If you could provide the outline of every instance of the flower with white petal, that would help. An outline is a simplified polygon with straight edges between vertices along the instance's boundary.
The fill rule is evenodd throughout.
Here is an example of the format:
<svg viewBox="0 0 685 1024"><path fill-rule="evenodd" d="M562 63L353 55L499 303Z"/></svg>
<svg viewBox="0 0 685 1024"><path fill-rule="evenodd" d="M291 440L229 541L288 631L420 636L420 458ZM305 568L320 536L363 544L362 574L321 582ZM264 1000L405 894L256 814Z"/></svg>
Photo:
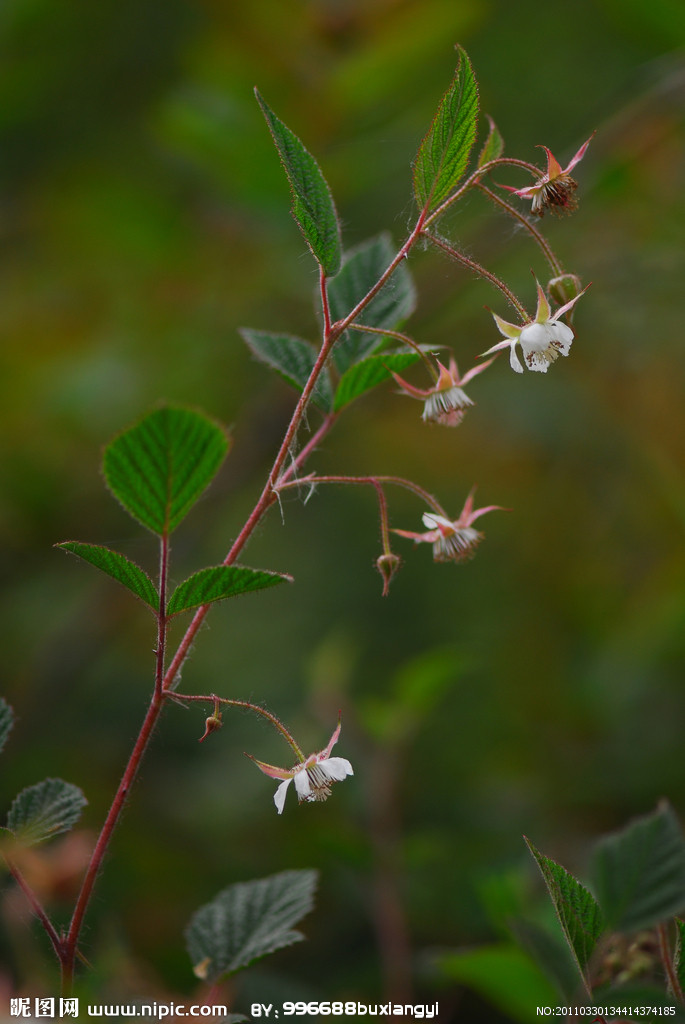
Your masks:
<svg viewBox="0 0 685 1024"><path fill-rule="evenodd" d="M456 362L452 356L450 360L449 369L437 360L438 372L435 384L430 389L421 389L410 384L393 371L392 375L404 393L424 401L422 416L423 422L435 422L445 426L453 427L460 424L467 409L475 404L462 388L473 378L485 370L492 360L479 364L460 377Z"/></svg>
<svg viewBox="0 0 685 1024"><path fill-rule="evenodd" d="M458 519L453 521L433 512L423 513L422 520L428 531L424 533L394 529L395 533L413 540L417 543L424 542L433 544L433 557L436 562L463 561L473 557L476 548L485 535L473 528L472 523L483 514L495 510L507 510L497 506L489 506L478 509L473 508L474 488L468 496Z"/></svg>
<svg viewBox="0 0 685 1024"><path fill-rule="evenodd" d="M522 325L511 324L493 313L494 320L505 339L484 352L484 356L506 348L510 348L510 365L515 372L523 373L523 368L516 352L516 345L520 344L524 361L530 370L542 372L546 372L549 365L561 355L567 356L574 337L573 330L559 319L563 314L570 310L586 289L562 306L552 315L549 303L540 284L537 281L537 309L535 319Z"/></svg>
<svg viewBox="0 0 685 1024"><path fill-rule="evenodd" d="M264 763L248 754L261 770L270 777L283 780L278 787L274 796L274 802L279 814L283 811L287 790L293 780L299 802L325 801L330 795L332 784L354 774L351 764L347 759L329 756L339 737L341 729L340 721L325 749L306 758L290 769L282 769Z"/></svg>
<svg viewBox="0 0 685 1024"><path fill-rule="evenodd" d="M566 167L562 167L548 148L541 145L547 156L547 169L533 185L518 189L507 186L501 186L519 197L532 199L531 212L543 217L546 208L556 213L571 212L577 207L577 202L574 194L577 188L577 182L571 177L570 172L583 157L593 136L591 136L579 149Z"/></svg>

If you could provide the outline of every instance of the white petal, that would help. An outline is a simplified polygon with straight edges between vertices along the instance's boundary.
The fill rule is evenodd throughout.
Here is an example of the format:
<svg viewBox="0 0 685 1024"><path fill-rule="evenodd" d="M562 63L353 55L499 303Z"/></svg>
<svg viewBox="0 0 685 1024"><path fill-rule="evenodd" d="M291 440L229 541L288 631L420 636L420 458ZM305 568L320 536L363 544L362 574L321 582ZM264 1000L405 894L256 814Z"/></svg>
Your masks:
<svg viewBox="0 0 685 1024"><path fill-rule="evenodd" d="M567 356L574 337L574 333L567 325L556 321L551 321L548 326L551 334L561 354Z"/></svg>
<svg viewBox="0 0 685 1024"><path fill-rule="evenodd" d="M294 776L294 779L299 801L306 800L310 797L311 789L310 780L307 771L304 769L297 772Z"/></svg>
<svg viewBox="0 0 685 1024"><path fill-rule="evenodd" d="M287 791L289 785L292 780L291 777L281 783L278 787L274 796L274 800L278 813L281 814L283 810Z"/></svg>
<svg viewBox="0 0 685 1024"><path fill-rule="evenodd" d="M319 766L329 778L335 781L342 781L349 775L354 774L351 764L348 760L340 757L333 757L319 762Z"/></svg>
<svg viewBox="0 0 685 1024"><path fill-rule="evenodd" d="M523 373L523 367L520 362L516 353L515 346L511 344L510 351L510 365L512 369L518 373Z"/></svg>
<svg viewBox="0 0 685 1024"><path fill-rule="evenodd" d="M549 346L554 337L547 324L539 323L531 323L521 331L520 341L525 357L531 351L541 352L546 350Z"/></svg>
<svg viewBox="0 0 685 1024"><path fill-rule="evenodd" d="M450 531L454 530L453 523L447 519L439 515L432 513L424 513L422 516L422 520L425 526L429 529L435 529L442 526Z"/></svg>

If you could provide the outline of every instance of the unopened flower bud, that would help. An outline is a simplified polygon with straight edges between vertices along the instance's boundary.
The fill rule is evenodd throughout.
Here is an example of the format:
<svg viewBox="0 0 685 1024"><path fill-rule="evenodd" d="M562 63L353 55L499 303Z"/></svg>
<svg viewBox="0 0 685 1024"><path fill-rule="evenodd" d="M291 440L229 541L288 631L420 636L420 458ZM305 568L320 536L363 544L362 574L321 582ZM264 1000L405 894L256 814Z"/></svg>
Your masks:
<svg viewBox="0 0 685 1024"><path fill-rule="evenodd" d="M375 565L383 578L383 589L382 596L387 596L389 591L389 586L393 577L400 567L401 561L400 557L396 554L391 552L387 552L378 557Z"/></svg>
<svg viewBox="0 0 685 1024"><path fill-rule="evenodd" d="M572 301L581 293L582 289L581 282L578 276L574 274L566 273L549 280L547 287L547 291L551 299L562 306Z"/></svg>
<svg viewBox="0 0 685 1024"><path fill-rule="evenodd" d="M220 714L213 714L206 719L205 724L205 733L200 737L199 742L203 742L211 733L221 728L223 723Z"/></svg>

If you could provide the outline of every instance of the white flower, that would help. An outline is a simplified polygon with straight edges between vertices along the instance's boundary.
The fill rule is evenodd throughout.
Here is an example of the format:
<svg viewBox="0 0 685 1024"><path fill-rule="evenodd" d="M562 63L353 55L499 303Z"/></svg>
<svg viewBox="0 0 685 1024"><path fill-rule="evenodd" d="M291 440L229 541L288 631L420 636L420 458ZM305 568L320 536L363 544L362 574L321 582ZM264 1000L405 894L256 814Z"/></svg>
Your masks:
<svg viewBox="0 0 685 1024"><path fill-rule="evenodd" d="M515 372L523 373L523 368L516 352L516 345L520 344L524 360L529 369L535 371L546 372L549 365L561 355L567 356L574 337L573 330L558 319L571 308L584 292L581 292L560 308L552 315L549 303L540 284L536 281L538 299L535 319L523 325L514 325L493 314L496 323L505 340L495 345L481 355L485 355L510 347L510 365Z"/></svg>
<svg viewBox="0 0 685 1024"><path fill-rule="evenodd" d="M282 813L289 784L294 781L299 802L325 801L330 795L332 784L354 774L351 764L348 760L340 757L331 757L330 753L340 735L341 725L340 721L327 746L323 751L313 754L290 769L282 769L264 763L249 755L261 770L270 777L284 780L278 787L274 796L274 800L278 813Z"/></svg>
<svg viewBox="0 0 685 1024"><path fill-rule="evenodd" d="M433 561L440 562L454 561L460 562L471 558L483 537L482 533L472 527L472 523L483 514L495 510L502 510L500 506L489 506L474 510L473 505L474 490L467 498L459 518L453 521L433 512L423 513L422 520L428 531L424 533L394 529L395 533L413 540L418 543L425 542L433 544Z"/></svg>
<svg viewBox="0 0 685 1024"><path fill-rule="evenodd" d="M455 360L451 357L449 369L436 360L439 370L434 385L427 389L421 389L403 380L397 373L390 371L404 393L424 401L424 407L422 415L423 422L435 422L452 428L460 424L467 409L475 403L463 390L463 386L489 366L492 360L474 367L461 377Z"/></svg>

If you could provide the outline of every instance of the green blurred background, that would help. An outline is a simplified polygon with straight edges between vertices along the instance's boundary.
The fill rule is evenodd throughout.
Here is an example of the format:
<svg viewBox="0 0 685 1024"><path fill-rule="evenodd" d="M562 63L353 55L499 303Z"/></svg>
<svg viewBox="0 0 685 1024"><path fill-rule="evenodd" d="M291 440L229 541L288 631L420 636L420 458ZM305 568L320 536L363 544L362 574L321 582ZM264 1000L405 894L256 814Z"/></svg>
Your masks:
<svg viewBox="0 0 685 1024"><path fill-rule="evenodd" d="M250 358L236 331L242 324L315 338L315 269L289 213L287 185L253 95L254 85L318 158L337 198L347 247L387 228L399 243L412 220L410 163L453 71L457 41L470 53L480 84L482 110L495 116L510 155L536 161L543 142L564 162L595 128L591 150L577 170L582 205L572 219L543 221L564 265L594 284L577 309L572 355L546 374L513 375L503 359L470 389L479 404L456 432L422 425L418 405L386 388L353 406L311 464L320 471L397 473L418 480L456 514L474 482L480 503L511 507L482 521L487 538L472 564L433 565L429 549L396 540L406 563L385 600L373 565L380 549L374 496L359 489L326 490L275 511L244 554L245 564L291 572L296 584L215 608L183 675L183 688L264 702L289 725L305 749L321 749L343 708L339 754L351 758L357 773L323 805L273 809L273 787L242 754L286 764L289 751L261 722L238 712L201 748L202 714L169 708L116 837L93 904L86 938L93 992L131 996L199 993L180 936L192 911L228 883L300 866L321 869L319 905L304 927L309 940L247 972L239 998L374 998L406 989L411 963L416 997L441 998L447 1020L511 1020L511 1014L452 984L442 988L427 966L426 950L490 944L499 936L496 917L529 886L532 901L540 896L521 835L582 874L591 838L668 798L685 808L682 731L685 718L685 476L683 316L685 9L678 0L578 0L573 5L522 0L260 0L253 4L198 0L6 0L0 9L1 451L3 689L20 719L3 761L2 802L47 775L67 778L87 791L85 830L31 869L58 916L66 914L84 849L101 821L146 705L153 665L153 621L122 589L51 547L68 538L108 544L155 571L155 549L106 493L98 474L101 446L160 399L194 405L234 427L234 447L222 475L177 535L172 573L177 580L222 558L255 499L293 404L293 393ZM493 291L434 253L418 253L410 260L421 298L410 329L421 342L452 346L463 369L498 338L484 304L509 315ZM532 270L545 274L529 239L476 196L448 222L452 237L533 302ZM3 977L29 993L54 984L45 942L27 933L16 900L6 891L0 955ZM391 494L392 525L417 530L422 507L404 492Z"/></svg>

